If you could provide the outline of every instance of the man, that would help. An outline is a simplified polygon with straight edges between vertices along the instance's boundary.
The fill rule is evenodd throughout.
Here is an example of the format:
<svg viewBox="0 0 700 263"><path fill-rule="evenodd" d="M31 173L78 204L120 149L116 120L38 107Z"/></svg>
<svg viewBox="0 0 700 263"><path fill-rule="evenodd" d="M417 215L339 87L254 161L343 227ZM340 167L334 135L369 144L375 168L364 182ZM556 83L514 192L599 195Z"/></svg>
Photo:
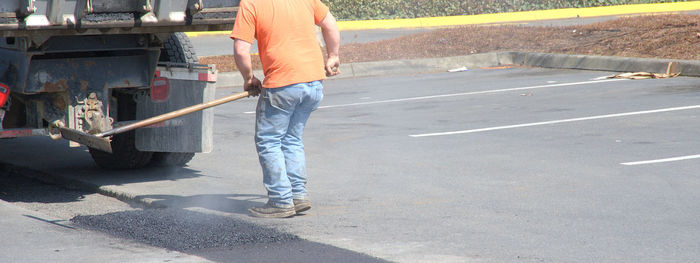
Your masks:
<svg viewBox="0 0 700 263"><path fill-rule="evenodd" d="M339 33L335 19L326 5L317 0L242 0L231 36L234 41L234 55L237 66L244 79L244 89L255 95L260 92L256 113L255 141L263 174L263 182L268 194L268 201L265 206L250 208L252 216L280 218L293 216L311 208L311 204L307 196L306 187L307 178L302 134L310 113L316 109L323 97L321 81L327 76L339 75ZM250 52L251 44L256 38L265 76L263 84L253 75ZM324 63L323 55L316 39L315 25L321 27L326 46L327 56Z"/></svg>

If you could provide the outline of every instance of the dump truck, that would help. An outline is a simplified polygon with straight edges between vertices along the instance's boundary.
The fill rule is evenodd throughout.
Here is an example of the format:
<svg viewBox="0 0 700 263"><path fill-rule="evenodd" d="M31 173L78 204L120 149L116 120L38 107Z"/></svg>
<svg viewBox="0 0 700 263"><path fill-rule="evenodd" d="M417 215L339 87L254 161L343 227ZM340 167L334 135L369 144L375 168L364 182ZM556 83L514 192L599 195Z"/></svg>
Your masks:
<svg viewBox="0 0 700 263"><path fill-rule="evenodd" d="M62 137L59 128L90 134L99 133L156 115L213 99L216 79L216 70L214 65L199 65L192 45L184 32L232 30L239 0L3 0L0 6L0 139L28 136L48 136L58 140ZM95 162L101 167L118 169L143 167L149 165L184 166L198 153L210 151L212 146L213 112L205 111L112 136L110 141L112 152L106 152L86 145ZM74 141L70 146L78 146Z"/></svg>

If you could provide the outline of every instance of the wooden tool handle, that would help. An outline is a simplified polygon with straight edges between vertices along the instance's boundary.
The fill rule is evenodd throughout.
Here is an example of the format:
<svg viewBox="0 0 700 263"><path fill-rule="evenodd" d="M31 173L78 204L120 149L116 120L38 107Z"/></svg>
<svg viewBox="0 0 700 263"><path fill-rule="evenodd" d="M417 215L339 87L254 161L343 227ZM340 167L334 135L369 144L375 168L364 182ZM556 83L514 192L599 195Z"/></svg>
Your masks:
<svg viewBox="0 0 700 263"><path fill-rule="evenodd" d="M199 111L233 101L250 96L250 92L246 91L200 104L195 105L153 117L127 125L110 130L104 132L96 135L98 137L106 137L144 127L148 126L182 116Z"/></svg>

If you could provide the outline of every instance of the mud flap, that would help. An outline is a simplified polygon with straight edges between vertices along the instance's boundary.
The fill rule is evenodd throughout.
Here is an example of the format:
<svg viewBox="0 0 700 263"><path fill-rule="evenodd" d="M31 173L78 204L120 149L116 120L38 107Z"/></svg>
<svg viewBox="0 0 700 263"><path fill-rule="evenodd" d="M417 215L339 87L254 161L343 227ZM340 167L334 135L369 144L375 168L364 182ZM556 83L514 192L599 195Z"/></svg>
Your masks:
<svg viewBox="0 0 700 263"><path fill-rule="evenodd" d="M156 76L161 79L167 79L167 91L162 87L153 87L147 96L137 96L137 119L144 119L184 108L190 106L210 101L215 99L216 80L216 70L206 65L188 64L171 64L166 67L158 66ZM213 109L207 109L202 111L190 114L148 127L136 130L136 148L141 151L194 153L199 152L211 152L213 148Z"/></svg>

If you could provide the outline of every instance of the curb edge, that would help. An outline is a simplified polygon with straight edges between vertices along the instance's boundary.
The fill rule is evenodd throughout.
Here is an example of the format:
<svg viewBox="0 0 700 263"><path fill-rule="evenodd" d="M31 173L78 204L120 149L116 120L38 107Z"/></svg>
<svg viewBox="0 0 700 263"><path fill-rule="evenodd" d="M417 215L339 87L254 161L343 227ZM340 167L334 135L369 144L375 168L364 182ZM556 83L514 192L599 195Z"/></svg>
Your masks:
<svg viewBox="0 0 700 263"><path fill-rule="evenodd" d="M417 74L443 72L453 68L464 67L473 68L499 66L513 64L527 66L546 68L589 70L617 72L641 72L664 73L669 62L677 62L681 70L681 76L700 77L700 60L659 59L609 56L574 55L532 52L502 51L462 56L403 60L394 60L370 62L360 62L341 65L340 69L343 74L329 79L339 79L378 76L392 74ZM218 75L217 87L223 88L243 86L243 80L238 72L225 72ZM263 76L262 71L255 71L254 75Z"/></svg>

